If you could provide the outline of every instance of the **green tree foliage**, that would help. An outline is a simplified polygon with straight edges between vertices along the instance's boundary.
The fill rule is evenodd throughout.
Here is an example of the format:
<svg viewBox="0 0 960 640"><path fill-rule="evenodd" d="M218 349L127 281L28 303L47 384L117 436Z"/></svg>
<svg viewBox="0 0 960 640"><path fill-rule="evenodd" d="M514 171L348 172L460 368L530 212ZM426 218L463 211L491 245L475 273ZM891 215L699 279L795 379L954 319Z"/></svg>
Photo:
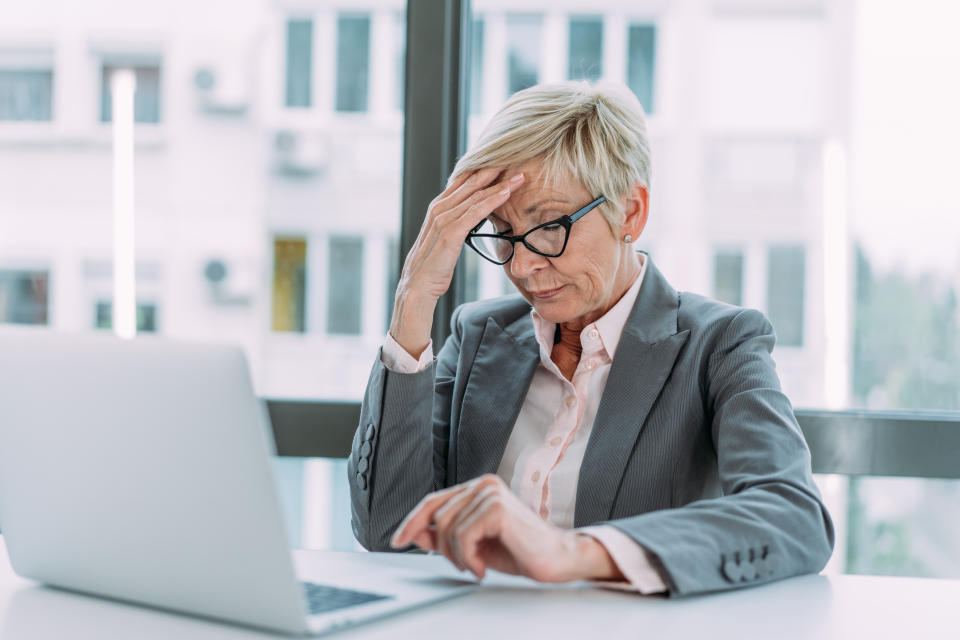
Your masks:
<svg viewBox="0 0 960 640"><path fill-rule="evenodd" d="M863 251L858 246L856 278L856 310L854 323L853 392L856 403L870 408L960 410L960 355L956 291L949 284L931 275L910 277L897 270L879 277L875 275Z"/></svg>

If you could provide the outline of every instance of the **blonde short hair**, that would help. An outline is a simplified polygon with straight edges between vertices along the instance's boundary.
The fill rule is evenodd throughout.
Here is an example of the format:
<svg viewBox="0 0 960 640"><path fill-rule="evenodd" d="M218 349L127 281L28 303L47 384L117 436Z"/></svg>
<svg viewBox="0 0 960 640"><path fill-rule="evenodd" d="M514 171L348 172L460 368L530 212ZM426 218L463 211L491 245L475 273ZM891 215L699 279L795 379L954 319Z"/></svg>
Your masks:
<svg viewBox="0 0 960 640"><path fill-rule="evenodd" d="M565 179L575 179L595 197L602 195L608 199L599 209L612 227L620 222L620 201L638 181L649 189L650 169L650 151L644 112L638 100L624 85L606 82L592 85L585 81L537 85L515 93L493 117L468 151L458 162L451 177L486 167L515 165L534 160L541 161L547 181L556 182Z"/></svg>

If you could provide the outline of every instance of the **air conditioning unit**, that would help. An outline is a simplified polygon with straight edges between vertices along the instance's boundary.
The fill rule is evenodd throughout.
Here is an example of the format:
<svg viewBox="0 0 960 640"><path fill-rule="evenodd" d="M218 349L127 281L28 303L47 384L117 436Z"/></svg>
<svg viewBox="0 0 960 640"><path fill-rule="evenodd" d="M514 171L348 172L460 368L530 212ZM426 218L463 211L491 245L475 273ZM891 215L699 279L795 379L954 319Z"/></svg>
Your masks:
<svg viewBox="0 0 960 640"><path fill-rule="evenodd" d="M199 108L203 111L210 114L233 116L242 116L246 114L251 101L249 75L245 73L242 65L236 61L231 64L226 63L206 65L196 69L193 79L198 101Z"/></svg>
<svg viewBox="0 0 960 640"><path fill-rule="evenodd" d="M313 176L325 170L328 160L328 151L329 143L327 137L319 132L305 131L282 130L275 133L273 143L276 172L287 175L304 177Z"/></svg>
<svg viewBox="0 0 960 640"><path fill-rule="evenodd" d="M252 302L256 286L256 271L251 262L238 260L233 261L219 257L212 257L205 262L203 269L203 275L213 302L222 306L249 306Z"/></svg>

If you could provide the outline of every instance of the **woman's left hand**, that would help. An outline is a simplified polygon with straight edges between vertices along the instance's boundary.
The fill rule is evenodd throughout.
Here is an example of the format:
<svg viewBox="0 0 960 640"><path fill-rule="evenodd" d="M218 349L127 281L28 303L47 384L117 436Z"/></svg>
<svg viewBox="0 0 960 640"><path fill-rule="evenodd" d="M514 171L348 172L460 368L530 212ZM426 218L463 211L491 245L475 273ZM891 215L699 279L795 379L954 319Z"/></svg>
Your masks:
<svg viewBox="0 0 960 640"><path fill-rule="evenodd" d="M506 573L525 576L541 582L561 582L586 579L622 579L622 575L604 547L590 536L557 527L545 521L519 500L498 476L489 474L469 482L427 495L407 516L397 529L391 541L392 546L399 548L412 543L426 550L440 552L461 570L469 570L479 579L483 578L488 568Z"/></svg>

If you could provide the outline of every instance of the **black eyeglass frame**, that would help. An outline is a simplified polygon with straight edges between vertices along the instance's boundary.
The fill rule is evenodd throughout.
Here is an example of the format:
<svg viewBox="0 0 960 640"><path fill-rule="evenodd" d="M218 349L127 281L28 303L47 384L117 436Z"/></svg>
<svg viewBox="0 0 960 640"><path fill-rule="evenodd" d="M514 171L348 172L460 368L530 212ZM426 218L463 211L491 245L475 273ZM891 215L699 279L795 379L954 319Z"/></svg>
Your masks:
<svg viewBox="0 0 960 640"><path fill-rule="evenodd" d="M510 261L514 255L516 242L522 242L526 248L535 253L547 257L559 257L565 251L569 238L571 225L584 216L599 205L606 201L605 196L600 196L575 212L541 224L534 227L521 235L493 234L480 234L475 232L487 221L482 221L468 233L465 243L479 255L485 259L497 265L503 265ZM545 253L536 249L525 240L527 236L540 229L554 224L559 224L565 228L565 235L563 245L557 253ZM511 245L510 255L503 261L495 260L484 253L473 244L474 238L492 238L509 241Z"/></svg>

